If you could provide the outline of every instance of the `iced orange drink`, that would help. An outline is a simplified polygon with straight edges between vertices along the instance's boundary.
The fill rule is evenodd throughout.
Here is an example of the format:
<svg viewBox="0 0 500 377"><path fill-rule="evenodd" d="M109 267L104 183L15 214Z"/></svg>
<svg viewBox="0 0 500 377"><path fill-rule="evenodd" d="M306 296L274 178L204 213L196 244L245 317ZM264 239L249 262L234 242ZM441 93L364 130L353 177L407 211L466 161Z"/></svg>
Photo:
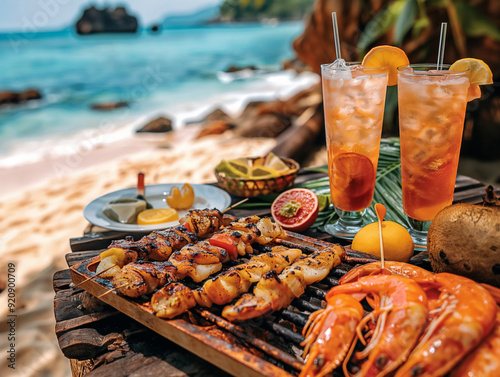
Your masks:
<svg viewBox="0 0 500 377"><path fill-rule="evenodd" d="M352 239L362 225L362 216L365 209L370 206L374 193L387 86L397 85L397 67L409 63L406 54L401 50L392 46L378 46L368 52L361 63L346 63L341 58L330 64L322 65L323 102L325 115L325 125L331 200L338 217L338 221L324 226L325 231L339 238Z"/></svg>
<svg viewBox="0 0 500 377"><path fill-rule="evenodd" d="M463 131L468 91L470 84L467 72L454 72L448 70L449 66L443 66L443 70L437 71L435 65L413 65L399 68L398 95L401 150L403 205L406 215L412 220L424 222L431 221L440 210L452 203Z"/></svg>
<svg viewBox="0 0 500 377"><path fill-rule="evenodd" d="M346 68L336 69L328 65L322 65L323 92L327 148L331 197L333 205L342 211L361 211L369 206L373 196L380 143L388 75L387 69L379 68L367 68L357 64L350 65Z"/></svg>

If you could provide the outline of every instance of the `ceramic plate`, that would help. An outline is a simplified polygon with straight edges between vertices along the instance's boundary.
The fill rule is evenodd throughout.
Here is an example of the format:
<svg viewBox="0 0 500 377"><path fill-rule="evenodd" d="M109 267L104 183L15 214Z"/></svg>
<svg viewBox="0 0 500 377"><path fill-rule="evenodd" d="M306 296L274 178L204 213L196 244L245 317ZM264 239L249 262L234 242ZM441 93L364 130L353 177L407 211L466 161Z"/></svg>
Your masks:
<svg viewBox="0 0 500 377"><path fill-rule="evenodd" d="M109 219L103 212L104 207L108 202L123 198L135 198L136 194L136 188L134 187L113 192L102 196L94 200L87 205L84 210L84 217L91 223L97 226L111 230L138 232L162 229L179 224L179 221L150 225L124 224ZM222 211L230 206L231 198L227 192L217 187L208 185L198 184L192 184L195 195L195 201L191 209L217 208ZM148 202L155 208L166 208L170 207L166 203L166 196L169 194L171 187L176 186L182 189L183 183L174 183L172 184L162 184L146 186L145 195ZM179 218L185 215L190 210L179 210Z"/></svg>

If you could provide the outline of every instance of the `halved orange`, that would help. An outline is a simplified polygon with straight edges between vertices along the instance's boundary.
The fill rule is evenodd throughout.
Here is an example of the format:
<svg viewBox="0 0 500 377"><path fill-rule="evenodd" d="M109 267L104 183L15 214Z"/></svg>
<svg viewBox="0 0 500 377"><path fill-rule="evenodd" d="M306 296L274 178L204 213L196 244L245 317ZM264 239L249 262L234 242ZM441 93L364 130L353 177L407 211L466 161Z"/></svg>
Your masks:
<svg viewBox="0 0 500 377"><path fill-rule="evenodd" d="M484 85L493 84L493 75L491 70L489 66L483 61L479 59L469 58L465 58L457 61L451 65L450 70L452 71L459 72L468 71L469 79L471 85Z"/></svg>
<svg viewBox="0 0 500 377"><path fill-rule="evenodd" d="M333 161L333 182L335 186L340 188L349 192L352 197L357 197L371 191L375 176L374 166L369 158L361 154L350 152L342 153L336 156Z"/></svg>
<svg viewBox="0 0 500 377"><path fill-rule="evenodd" d="M389 71L388 78L388 86L392 86L397 85L397 67L409 64L409 59L404 51L394 46L383 45L372 48L363 58L362 65L369 68L388 67Z"/></svg>

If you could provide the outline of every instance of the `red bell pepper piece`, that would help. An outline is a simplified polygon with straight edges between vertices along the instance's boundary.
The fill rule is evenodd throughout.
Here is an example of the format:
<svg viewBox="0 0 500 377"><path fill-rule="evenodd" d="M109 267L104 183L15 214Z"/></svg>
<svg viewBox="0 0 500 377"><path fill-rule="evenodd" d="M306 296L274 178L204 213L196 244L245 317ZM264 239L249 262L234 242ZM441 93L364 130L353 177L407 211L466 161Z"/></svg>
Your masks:
<svg viewBox="0 0 500 377"><path fill-rule="evenodd" d="M184 222L186 223L182 224L187 230L189 232L193 232L192 227L191 229L191 224L188 222Z"/></svg>
<svg viewBox="0 0 500 377"><path fill-rule="evenodd" d="M229 236L225 234L215 234L208 240L211 245L220 247L224 249L228 252L231 259L237 259L238 255L237 248L237 243Z"/></svg>

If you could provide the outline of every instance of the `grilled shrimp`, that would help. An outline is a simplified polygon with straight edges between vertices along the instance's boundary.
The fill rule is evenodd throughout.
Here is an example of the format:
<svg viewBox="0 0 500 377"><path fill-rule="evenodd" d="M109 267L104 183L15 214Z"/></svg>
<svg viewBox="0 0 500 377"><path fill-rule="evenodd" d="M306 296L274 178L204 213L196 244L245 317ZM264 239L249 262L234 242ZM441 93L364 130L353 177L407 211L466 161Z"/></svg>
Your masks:
<svg viewBox="0 0 500 377"><path fill-rule="evenodd" d="M177 269L177 275L181 278L188 276L192 278L193 281L198 282L206 279L212 274L216 273L222 269L222 263L227 262L229 259L228 253L222 248L211 245L208 241L205 241L194 244L185 246L184 248L175 252L170 256L169 260Z"/></svg>
<svg viewBox="0 0 500 377"><path fill-rule="evenodd" d="M246 263L232 267L212 279L206 281L201 288L193 291L186 287L180 288L181 284L177 283L170 283L169 285L175 284L175 290L168 286L164 287L153 295L153 298L157 304L154 309L158 316L164 318L172 318L188 310L197 304L203 306L210 307L213 303L221 305L229 302L248 290L253 282L257 282L265 272L274 269L280 271L299 257L303 253L298 249L292 249L281 246L273 247L272 252L262 254L253 257ZM186 302L180 303L183 298ZM190 297L194 297L193 301Z"/></svg>
<svg viewBox="0 0 500 377"><path fill-rule="evenodd" d="M493 298L484 287L467 278L448 273L434 274L434 279L421 282L421 284L434 287L441 292L438 301L441 305L441 309L432 320L422 338L410 355L407 361L396 373L395 377L418 377L422 376L431 377L445 376L460 360L486 337L494 327L497 314L497 306Z"/></svg>
<svg viewBox="0 0 500 377"><path fill-rule="evenodd" d="M206 235L210 233L213 233L220 229L223 225L227 225L227 219L232 220L234 219L230 217L226 217L217 209L196 209L188 212L188 214L183 217L179 220L180 223L185 225L188 229L196 234L201 237Z"/></svg>
<svg viewBox="0 0 500 377"><path fill-rule="evenodd" d="M196 305L196 304L192 290L180 283L172 282L162 288L153 295L151 301L152 308L158 317L165 318L172 318L177 315L185 312ZM174 315L171 313L177 313Z"/></svg>
<svg viewBox="0 0 500 377"><path fill-rule="evenodd" d="M301 249L294 249L281 246L272 247L272 252L257 255L251 258L248 263L232 267L225 272L212 279L207 281L199 291L195 291L195 297L204 296L203 299L197 300L199 304L206 306L208 300L218 305L226 304L248 290L253 283L258 282L265 273L272 270L280 272L302 255Z"/></svg>
<svg viewBox="0 0 500 377"><path fill-rule="evenodd" d="M360 369L356 376L386 376L400 366L407 358L426 326L428 317L427 301L425 293L421 287L413 280L399 275L375 275L377 276L360 277L358 281L333 287L326 296L327 300L338 294L364 294L380 296L380 306L364 318L358 326L357 332L361 342L365 344L364 338L361 333L361 329L368 321L372 320L376 322L376 326L367 345L364 350L355 353L353 361L361 362ZM344 373L348 375L346 365L347 359L344 365Z"/></svg>
<svg viewBox="0 0 500 377"><path fill-rule="evenodd" d="M334 247L325 249L318 251L313 254L306 257L300 258L291 265L285 268L279 275L274 271L270 271L264 275L254 289L253 294L245 294L233 305L225 307L222 312L222 316L231 321L240 321L245 320L266 314L272 311L280 310L290 305L293 300L303 294L306 286L324 279L328 274L332 268L340 264L341 259L345 252L340 246L335 245Z"/></svg>
<svg viewBox="0 0 500 377"><path fill-rule="evenodd" d="M303 329L303 334L306 338L301 344L304 348L303 358L307 357L306 362L299 376L300 377L320 377L324 376L332 371L340 365L344 359L356 335L356 328L364 314L361 304L355 299L348 295L341 294L330 296L327 301L327 307L312 313Z"/></svg>
<svg viewBox="0 0 500 377"><path fill-rule="evenodd" d="M494 377L498 376L500 369L500 310L497 310L496 321L494 329L479 346L475 349L450 373L450 377Z"/></svg>
<svg viewBox="0 0 500 377"><path fill-rule="evenodd" d="M139 240L129 246L134 249L138 249L142 251L146 254L148 259L158 261L164 261L168 259L174 250L179 250L186 245L197 241L197 234L188 232L184 225L175 227L160 231L155 231L148 235L143 237Z"/></svg>
<svg viewBox="0 0 500 377"><path fill-rule="evenodd" d="M284 236L285 232L280 225L274 222L268 217L261 218L257 216L251 216L244 218L242 218L237 221L230 223L229 227L234 230L246 231L247 233L250 228L255 229L252 231L256 236L255 242L262 244L266 244L274 240L275 238Z"/></svg>
<svg viewBox="0 0 500 377"><path fill-rule="evenodd" d="M145 294L149 294L166 283L168 279L176 280L176 269L171 263L165 262L148 262L138 261L124 266L119 273L115 275L112 281L113 284L119 294L130 297L138 297Z"/></svg>

